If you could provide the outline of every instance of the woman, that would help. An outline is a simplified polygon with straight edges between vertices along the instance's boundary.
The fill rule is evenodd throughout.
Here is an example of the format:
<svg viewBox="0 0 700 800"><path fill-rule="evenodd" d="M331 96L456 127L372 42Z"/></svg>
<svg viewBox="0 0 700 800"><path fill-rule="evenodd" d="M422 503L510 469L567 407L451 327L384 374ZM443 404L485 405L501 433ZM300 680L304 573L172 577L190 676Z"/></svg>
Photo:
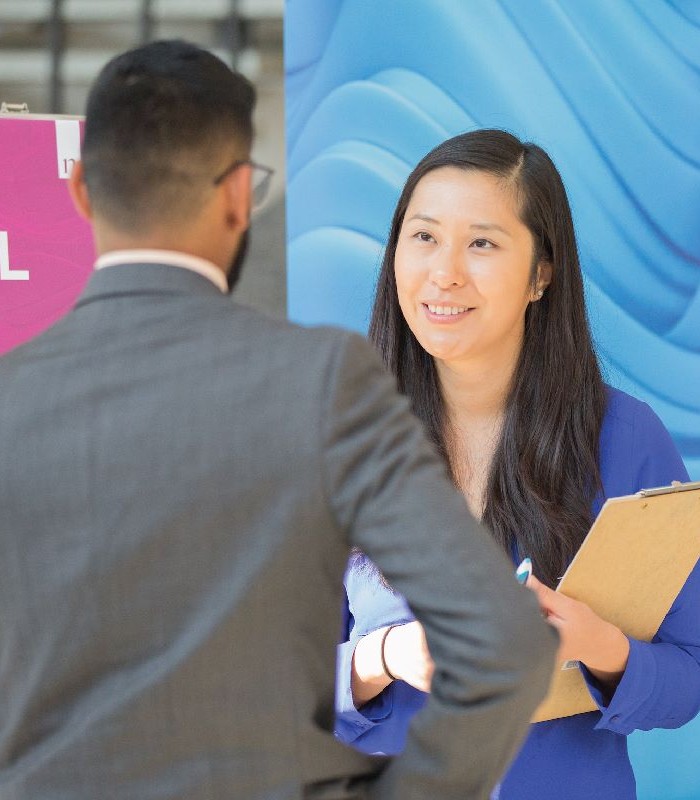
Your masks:
<svg viewBox="0 0 700 800"><path fill-rule="evenodd" d="M578 660L599 711L535 725L494 795L502 800L632 798L637 794L624 736L633 730L681 726L700 709L700 569L697 565L651 644L631 640L584 605L552 593L606 498L687 479L685 468L665 428L648 406L603 383L587 324L582 280L570 210L561 178L545 151L499 130L481 130L451 138L430 152L409 176L395 211L379 280L370 329L371 338L429 432L471 509L514 562L528 555L534 563L533 587L550 622L560 630L562 659ZM422 706L433 669L423 634L402 598L391 591L366 556L354 554L345 580L349 603L348 641L340 647L337 736L367 752L400 753L411 715Z"/></svg>

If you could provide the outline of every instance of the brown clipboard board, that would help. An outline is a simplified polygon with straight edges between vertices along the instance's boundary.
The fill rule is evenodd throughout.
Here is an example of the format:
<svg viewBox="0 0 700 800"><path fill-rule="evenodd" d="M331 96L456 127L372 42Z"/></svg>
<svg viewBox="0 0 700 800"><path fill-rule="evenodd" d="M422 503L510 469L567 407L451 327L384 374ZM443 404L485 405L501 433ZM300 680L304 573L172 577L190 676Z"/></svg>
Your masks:
<svg viewBox="0 0 700 800"><path fill-rule="evenodd" d="M583 543L557 587L557 591L588 604L598 615L617 626L627 635L646 642L652 639L700 556L700 481L644 490L634 495L607 500ZM533 715L532 723L598 710L575 661L573 666L555 668L548 693Z"/></svg>

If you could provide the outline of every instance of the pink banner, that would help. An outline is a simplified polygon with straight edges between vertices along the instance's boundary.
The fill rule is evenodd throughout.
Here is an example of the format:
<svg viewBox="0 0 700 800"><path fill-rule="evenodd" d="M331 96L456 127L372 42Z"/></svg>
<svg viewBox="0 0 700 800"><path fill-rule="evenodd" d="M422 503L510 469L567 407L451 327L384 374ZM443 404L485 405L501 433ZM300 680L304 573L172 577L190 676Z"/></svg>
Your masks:
<svg viewBox="0 0 700 800"><path fill-rule="evenodd" d="M92 271L94 252L90 227L76 213L69 198L66 180L73 165L80 155L82 122L76 119L54 119L26 116L4 117L0 118L0 150L3 166L0 176L0 354L26 341L49 327L72 307Z"/></svg>

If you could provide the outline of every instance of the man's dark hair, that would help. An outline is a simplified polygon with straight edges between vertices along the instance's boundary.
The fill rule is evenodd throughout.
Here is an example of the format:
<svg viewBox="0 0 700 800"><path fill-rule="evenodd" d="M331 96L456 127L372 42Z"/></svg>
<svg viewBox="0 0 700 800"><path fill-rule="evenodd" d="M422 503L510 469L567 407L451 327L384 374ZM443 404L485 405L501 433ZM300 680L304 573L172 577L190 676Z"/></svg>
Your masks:
<svg viewBox="0 0 700 800"><path fill-rule="evenodd" d="M419 180L434 170L449 167L495 175L512 189L519 205L520 218L532 234L534 246L530 287L536 290L538 262L551 263L553 279L541 299L527 306L523 346L507 399L503 428L489 472L483 522L506 552L531 555L538 578L554 587L583 540L591 524L591 502L601 486L598 461L600 432L605 409L606 395L587 320L583 284L572 217L564 185L554 164L543 149L501 130L476 130L447 140L428 153L409 175L395 210L378 281L369 334L445 460L456 483L456 471L451 459L449 423L434 360L421 346L407 324L399 306L394 267L398 239L408 205Z"/></svg>
<svg viewBox="0 0 700 800"><path fill-rule="evenodd" d="M250 82L208 51L181 40L154 42L119 55L105 66L93 85L88 99L82 157L89 196L95 212L118 229L142 233L155 225L181 222L194 213L216 175L237 158L247 159L252 139L252 115L256 94Z"/></svg>

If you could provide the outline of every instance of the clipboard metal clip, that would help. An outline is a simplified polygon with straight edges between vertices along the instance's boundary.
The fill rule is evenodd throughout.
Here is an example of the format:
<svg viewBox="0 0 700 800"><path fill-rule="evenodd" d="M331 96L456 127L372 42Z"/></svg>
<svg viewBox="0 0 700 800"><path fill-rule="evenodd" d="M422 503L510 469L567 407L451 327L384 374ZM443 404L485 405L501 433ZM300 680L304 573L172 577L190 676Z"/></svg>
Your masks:
<svg viewBox="0 0 700 800"><path fill-rule="evenodd" d="M690 491L700 489L700 481L695 482L688 482L684 483L680 482L673 482L671 486L643 489L636 493L641 497L648 497L686 491Z"/></svg>

